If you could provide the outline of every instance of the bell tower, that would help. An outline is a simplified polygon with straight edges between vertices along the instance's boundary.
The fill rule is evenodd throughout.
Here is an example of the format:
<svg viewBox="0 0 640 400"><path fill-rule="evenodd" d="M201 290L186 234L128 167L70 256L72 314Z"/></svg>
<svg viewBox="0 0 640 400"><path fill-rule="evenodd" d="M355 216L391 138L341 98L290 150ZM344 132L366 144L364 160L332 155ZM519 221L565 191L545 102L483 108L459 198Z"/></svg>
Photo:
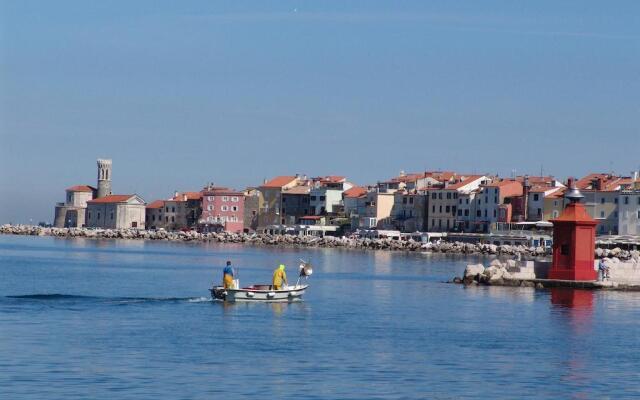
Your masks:
<svg viewBox="0 0 640 400"><path fill-rule="evenodd" d="M98 187L97 194L96 198L104 197L112 194L111 187L111 181L112 159L97 159L98 173Z"/></svg>
<svg viewBox="0 0 640 400"><path fill-rule="evenodd" d="M592 281L597 279L597 272L594 268L595 230L597 223L587 212L580 200L584 197L570 180L570 189L565 197L570 202L559 217L551 221L554 225L553 244L553 262L548 278L561 280Z"/></svg>

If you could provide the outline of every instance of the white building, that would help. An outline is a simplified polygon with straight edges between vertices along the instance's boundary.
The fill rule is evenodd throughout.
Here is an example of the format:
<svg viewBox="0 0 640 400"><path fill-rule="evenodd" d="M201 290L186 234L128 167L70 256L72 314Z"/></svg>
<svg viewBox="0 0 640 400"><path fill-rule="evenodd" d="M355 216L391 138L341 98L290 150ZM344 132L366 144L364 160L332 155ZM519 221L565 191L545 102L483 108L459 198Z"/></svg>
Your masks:
<svg viewBox="0 0 640 400"><path fill-rule="evenodd" d="M137 195L111 195L96 199L87 202L87 209L86 226L114 229L129 228L145 229L145 203L143 199Z"/></svg>
<svg viewBox="0 0 640 400"><path fill-rule="evenodd" d="M619 234L624 235L640 235L640 185L636 185L636 188L632 189L628 189L620 191L618 202L619 211L618 212L618 220Z"/></svg>
<svg viewBox="0 0 640 400"><path fill-rule="evenodd" d="M352 184L346 181L345 177L335 176L329 176L316 179L310 191L310 215L321 215L334 214L343 211L344 207L343 198L343 192L352 188Z"/></svg>

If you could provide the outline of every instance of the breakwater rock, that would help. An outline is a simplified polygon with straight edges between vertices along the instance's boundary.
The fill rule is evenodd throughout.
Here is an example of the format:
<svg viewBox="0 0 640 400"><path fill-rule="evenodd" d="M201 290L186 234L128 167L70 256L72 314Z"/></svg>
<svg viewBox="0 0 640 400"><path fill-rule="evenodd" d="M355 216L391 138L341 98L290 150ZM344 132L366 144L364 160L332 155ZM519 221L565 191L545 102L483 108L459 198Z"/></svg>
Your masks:
<svg viewBox="0 0 640 400"><path fill-rule="evenodd" d="M14 225L6 224L0 226L0 234L65 237L70 238L157 240L178 241L194 241L228 243L239 243L270 246L316 247L427 252L453 254L480 254L510 257L533 258L552 254L550 248L530 247L519 245L502 245L453 242L424 243L412 240L397 240L386 238L372 239L368 238L299 236L291 235L276 235L249 233L201 233L194 231L175 231L131 229L66 228L58 228L27 225ZM616 257L622 260L631 259L635 253L618 249L596 249L596 257Z"/></svg>

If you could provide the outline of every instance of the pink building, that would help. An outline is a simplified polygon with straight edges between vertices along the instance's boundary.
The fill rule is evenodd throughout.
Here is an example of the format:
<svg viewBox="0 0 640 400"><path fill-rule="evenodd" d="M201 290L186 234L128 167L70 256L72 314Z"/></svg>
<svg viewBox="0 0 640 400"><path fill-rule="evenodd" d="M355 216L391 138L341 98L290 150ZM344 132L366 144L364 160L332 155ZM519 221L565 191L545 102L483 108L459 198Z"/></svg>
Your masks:
<svg viewBox="0 0 640 400"><path fill-rule="evenodd" d="M202 212L199 224L200 230L205 232L222 231L237 233L243 232L244 226L244 193L242 192L220 187L207 187L202 192Z"/></svg>

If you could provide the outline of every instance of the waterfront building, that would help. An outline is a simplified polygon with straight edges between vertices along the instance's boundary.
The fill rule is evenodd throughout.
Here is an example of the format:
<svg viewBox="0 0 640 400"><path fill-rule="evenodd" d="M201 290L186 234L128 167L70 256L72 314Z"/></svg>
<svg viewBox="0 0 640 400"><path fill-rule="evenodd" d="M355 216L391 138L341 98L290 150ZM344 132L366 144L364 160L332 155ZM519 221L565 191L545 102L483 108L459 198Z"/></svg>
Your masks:
<svg viewBox="0 0 640 400"><path fill-rule="evenodd" d="M199 230L205 232L222 232L243 233L245 226L244 217L245 213L244 209L245 197L244 192L222 187L215 187L211 185L202 190L202 210L201 217L199 221Z"/></svg>
<svg viewBox="0 0 640 400"><path fill-rule="evenodd" d="M135 228L144 229L146 217L145 202L141 197L135 194L129 194L127 195L111 195L91 200L87 202L87 209L86 226L90 227L116 229L127 228Z"/></svg>
<svg viewBox="0 0 640 400"><path fill-rule="evenodd" d="M624 177L602 173L592 173L576 181L576 186L584 196L584 205L589 215L599 223L596 228L599 235L614 235L618 234L619 222L620 217L619 208L619 204L620 191L632 184L634 178Z"/></svg>
<svg viewBox="0 0 640 400"><path fill-rule="evenodd" d="M344 213L343 192L353 187L352 183L347 182L345 177L339 176L327 176L312 179L312 187L309 194L310 198L309 208L312 215L338 215Z"/></svg>
<svg viewBox="0 0 640 400"><path fill-rule="evenodd" d="M562 194L564 193L564 186L551 187L545 186L534 186L526 193L522 195L527 197L526 205L527 209L526 217L522 220L531 221L547 221L553 218L557 218L560 214L563 208Z"/></svg>
<svg viewBox="0 0 640 400"><path fill-rule="evenodd" d="M88 201L93 199L96 193L96 189L87 185L77 185L66 189L66 198L64 203L57 203L55 208L54 225L56 227L81 227L85 226L85 222L87 203Z"/></svg>
<svg viewBox="0 0 640 400"><path fill-rule="evenodd" d="M384 227L384 229L393 230L398 230L402 232L408 232L425 231L427 226L427 215L428 195L416 193L415 191L409 192L403 190L394 192L394 200L389 221Z"/></svg>
<svg viewBox="0 0 640 400"><path fill-rule="evenodd" d="M482 175L469 175L457 179L450 183L447 180L442 187L430 187L423 190L428 198L427 219L427 230L435 232L447 232L456 229L456 219L464 215L464 211L458 213L459 207L462 203L461 194L467 194L479 189L481 185L485 185L489 183L489 177ZM470 197L465 196L465 201ZM463 210L469 208L465 207Z"/></svg>
<svg viewBox="0 0 640 400"><path fill-rule="evenodd" d="M263 200L261 192L256 188L248 188L244 190L244 232L255 232L258 227L258 217L259 213Z"/></svg>
<svg viewBox="0 0 640 400"><path fill-rule="evenodd" d="M381 228L390 222L391 211L394 203L394 192L380 192L376 189L367 191L362 200L364 201L362 213L354 216L352 218L351 224L352 228L361 229Z"/></svg>
<svg viewBox="0 0 640 400"><path fill-rule="evenodd" d="M106 196L111 194L111 177L112 161L109 159L97 159L98 173L97 180L98 186L97 188L87 185L77 185L66 189L65 202L56 204L54 212L54 221L53 225L56 227L82 227L86 225L86 218L87 202L94 199Z"/></svg>
<svg viewBox="0 0 640 400"><path fill-rule="evenodd" d="M640 236L640 180L638 180L638 173L635 172L631 183L623 188L619 193L618 203L619 209L618 213L619 217L618 225L619 227L619 234L624 235L633 235Z"/></svg>
<svg viewBox="0 0 640 400"><path fill-rule="evenodd" d="M475 207L476 213L474 223L475 230L479 232L489 232L493 230L499 230L498 224L511 223L513 218L514 203L521 200L523 193L523 183L515 179L503 179L505 180L496 181L480 186L480 190L475 196Z"/></svg>
<svg viewBox="0 0 640 400"><path fill-rule="evenodd" d="M303 184L289 188L283 190L281 196L281 223L285 225L293 225L298 223L300 218L310 214L310 194L311 188L306 181Z"/></svg>
<svg viewBox="0 0 640 400"><path fill-rule="evenodd" d="M145 209L145 223L146 229L166 229L168 222L169 221L165 222L164 214L165 202L162 200L156 200L147 205Z"/></svg>
<svg viewBox="0 0 640 400"><path fill-rule="evenodd" d="M258 227L264 227L272 225L277 225L285 223L284 219L281 214L282 204L282 195L284 191L299 185L303 179L298 175L294 176L279 176L265 182L257 189L261 192L262 202L258 215Z"/></svg>

